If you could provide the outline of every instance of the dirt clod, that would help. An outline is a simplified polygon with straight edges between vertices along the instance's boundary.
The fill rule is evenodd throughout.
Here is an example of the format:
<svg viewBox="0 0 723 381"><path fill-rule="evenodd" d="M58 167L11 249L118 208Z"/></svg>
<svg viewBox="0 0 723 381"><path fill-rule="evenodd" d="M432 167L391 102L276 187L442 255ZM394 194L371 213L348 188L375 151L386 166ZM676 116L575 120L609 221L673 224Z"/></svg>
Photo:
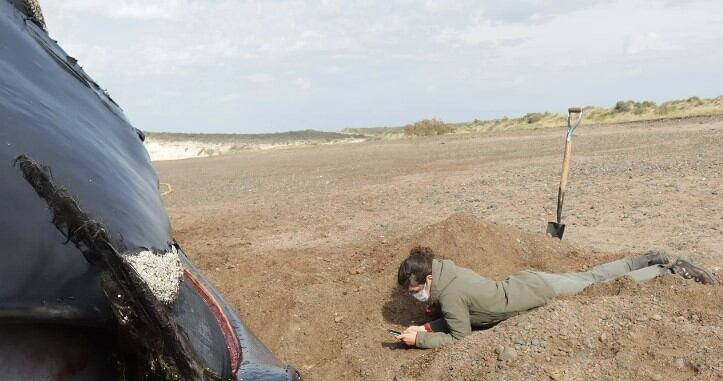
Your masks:
<svg viewBox="0 0 723 381"><path fill-rule="evenodd" d="M513 361L517 359L517 352L514 348L510 347L506 347L499 353L498 358L498 360L503 361Z"/></svg>
<svg viewBox="0 0 723 381"><path fill-rule="evenodd" d="M679 369L683 369L685 367L685 363L684 359L680 358L676 358L678 359L675 359L675 367Z"/></svg>

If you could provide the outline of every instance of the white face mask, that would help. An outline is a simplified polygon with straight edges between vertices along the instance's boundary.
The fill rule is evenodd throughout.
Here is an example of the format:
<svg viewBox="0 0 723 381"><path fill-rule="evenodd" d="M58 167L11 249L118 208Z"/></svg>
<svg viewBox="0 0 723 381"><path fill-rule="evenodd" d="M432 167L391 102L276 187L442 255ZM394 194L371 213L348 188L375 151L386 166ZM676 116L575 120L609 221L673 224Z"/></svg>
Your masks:
<svg viewBox="0 0 723 381"><path fill-rule="evenodd" d="M426 302L428 301L430 296L428 292L424 289L421 290L413 294L413 297L419 301L422 302Z"/></svg>
<svg viewBox="0 0 723 381"><path fill-rule="evenodd" d="M430 296L426 289L427 282L425 282L423 289L413 294L413 297L417 300L421 302L426 302L429 300Z"/></svg>

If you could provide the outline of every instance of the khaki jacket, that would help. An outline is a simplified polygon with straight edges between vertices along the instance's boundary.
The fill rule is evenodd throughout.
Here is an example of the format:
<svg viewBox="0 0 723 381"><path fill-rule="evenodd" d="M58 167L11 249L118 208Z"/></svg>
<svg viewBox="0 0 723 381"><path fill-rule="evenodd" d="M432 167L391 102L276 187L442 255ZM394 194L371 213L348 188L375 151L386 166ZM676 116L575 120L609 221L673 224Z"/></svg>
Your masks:
<svg viewBox="0 0 723 381"><path fill-rule="evenodd" d="M496 281L485 278L466 268L456 266L451 260L434 260L432 266L432 284L429 303L439 305L444 318L428 323L433 332L418 332L416 339L416 346L422 348L435 348L463 338L471 333L472 328L482 328L489 327L508 318L543 305L554 296L553 290L537 273L529 271L518 272L503 281Z"/></svg>

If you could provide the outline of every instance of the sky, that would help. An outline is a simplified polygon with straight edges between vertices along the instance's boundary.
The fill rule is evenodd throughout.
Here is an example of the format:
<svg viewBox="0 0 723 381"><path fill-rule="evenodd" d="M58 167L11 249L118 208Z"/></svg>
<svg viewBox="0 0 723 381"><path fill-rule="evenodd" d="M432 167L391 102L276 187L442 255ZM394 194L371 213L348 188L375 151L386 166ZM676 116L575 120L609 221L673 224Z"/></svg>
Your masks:
<svg viewBox="0 0 723 381"><path fill-rule="evenodd" d="M145 131L253 133L310 129L336 131L349 127L399 126L429 117L451 122L521 116L528 112L563 112L571 105L613 106L617 100L650 100L658 102L692 96L715 97L723 94L723 1L609 1L581 0L537 1L437 0L321 1L163 0L41 0L50 35L120 104L133 125Z"/></svg>

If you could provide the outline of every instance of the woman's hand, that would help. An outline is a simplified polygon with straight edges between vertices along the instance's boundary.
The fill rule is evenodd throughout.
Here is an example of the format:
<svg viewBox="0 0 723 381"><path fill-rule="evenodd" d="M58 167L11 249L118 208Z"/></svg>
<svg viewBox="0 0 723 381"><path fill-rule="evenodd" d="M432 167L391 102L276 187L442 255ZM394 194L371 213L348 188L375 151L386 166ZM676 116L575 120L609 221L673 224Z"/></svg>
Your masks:
<svg viewBox="0 0 723 381"><path fill-rule="evenodd" d="M421 331L425 331L425 330L423 326L410 326L402 332L403 334L408 333L415 333Z"/></svg>
<svg viewBox="0 0 723 381"><path fill-rule="evenodd" d="M406 345L411 346L415 346L416 342L417 330L412 330L410 329L414 327L409 327L408 329L404 331L401 335L395 337L399 340L405 343Z"/></svg>

